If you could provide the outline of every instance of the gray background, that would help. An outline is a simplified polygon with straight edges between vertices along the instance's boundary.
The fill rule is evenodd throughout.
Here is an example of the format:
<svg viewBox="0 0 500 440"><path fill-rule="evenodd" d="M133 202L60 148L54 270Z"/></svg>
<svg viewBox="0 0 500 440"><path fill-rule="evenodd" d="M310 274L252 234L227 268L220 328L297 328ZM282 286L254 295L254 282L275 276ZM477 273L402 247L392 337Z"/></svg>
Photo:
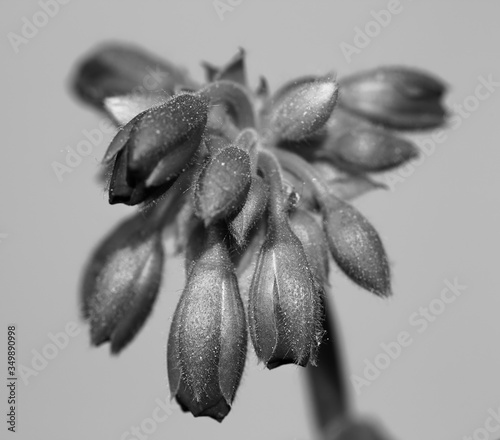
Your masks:
<svg viewBox="0 0 500 440"><path fill-rule="evenodd" d="M388 1L360 2L338 1L244 1L220 20L211 1L69 1L16 55L6 35L21 32L23 16L31 19L41 8L36 1L3 0L0 8L1 58L2 145L0 151L0 188L2 199L0 258L1 333L9 322L18 324L19 363L30 367L34 350L41 351L50 342L49 333L63 332L68 322L75 321L81 331L26 386L19 381L18 439L120 439L123 433L152 415L156 399L168 396L165 362L165 344L173 310L182 288L181 262L168 259L164 287L151 319L133 344L120 357L110 357L108 347L90 348L87 328L78 318L77 290L82 266L94 245L130 208L107 205L106 196L94 178L111 133L60 183L50 164L64 161L65 149L84 139L82 131L97 128L101 117L72 98L67 85L76 60L99 43L108 39L134 42L189 68L195 78L202 78L200 59L223 64L240 45L248 50L249 77L255 84L260 73L266 74L273 89L291 77L334 70L340 75L382 64L411 64L436 73L451 84L447 105L452 108L475 93L479 75L500 80L498 2L442 1L438 2L401 0L402 11L348 64L340 49L341 41L352 44L356 27L364 28L373 18L370 13L387 7ZM415 342L354 400L360 413L379 416L394 436L406 440L463 438L484 425L489 409L500 408L500 370L498 266L499 113L500 91L494 92L435 148L435 152L407 171L408 177L392 191L371 193L355 203L380 231L393 264L395 296L389 301L381 301L351 284L336 270L332 277L332 294L345 343L348 374L362 374L365 359L373 360L381 351L380 344L395 340L400 331L408 331ZM195 419L176 410L147 438L241 438L308 439L312 437L300 369L291 365L268 373L251 356L231 414L221 425L207 419ZM446 281L455 279L468 287L421 335L408 322L411 315L440 295ZM2 375L6 371L5 349L0 349ZM2 391L2 411L7 405Z"/></svg>

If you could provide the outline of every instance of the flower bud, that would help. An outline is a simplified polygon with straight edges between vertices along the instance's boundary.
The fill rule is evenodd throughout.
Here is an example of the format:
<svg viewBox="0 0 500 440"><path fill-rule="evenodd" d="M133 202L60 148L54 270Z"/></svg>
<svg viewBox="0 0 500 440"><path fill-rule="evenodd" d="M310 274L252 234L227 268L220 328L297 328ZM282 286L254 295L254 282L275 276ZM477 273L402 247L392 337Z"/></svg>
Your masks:
<svg viewBox="0 0 500 440"><path fill-rule="evenodd" d="M243 86L247 85L245 62L245 52L243 48L239 48L238 53L224 66L216 73L214 77L214 81L223 80L229 80L237 83Z"/></svg>
<svg viewBox="0 0 500 440"><path fill-rule="evenodd" d="M195 416L209 416L220 422L228 414L242 375L246 354L247 337L244 308L239 293L237 281L227 248L221 237L220 232L211 228L203 250L190 273L185 287L175 312L169 336L167 354L169 384L173 395L184 410L188 410Z"/></svg>
<svg viewBox="0 0 500 440"><path fill-rule="evenodd" d="M385 171L397 167L410 160L418 156L418 150L412 143L402 138L396 136L385 130L371 128L361 128L348 132L338 138L329 149L325 149L319 152L319 157L327 157L331 159L335 165L350 172L357 173L376 172Z"/></svg>
<svg viewBox="0 0 500 440"><path fill-rule="evenodd" d="M359 211L347 203L337 199L333 206L323 206L322 212L324 221L324 227L331 254L338 265L351 280L371 292L383 297L391 295L390 279L390 270L386 254L379 236L374 228Z"/></svg>
<svg viewBox="0 0 500 440"><path fill-rule="evenodd" d="M218 219L225 218L238 212L245 201L251 182L251 167L249 154L241 149L230 146L208 160L197 179L194 191L194 204L197 214L207 225Z"/></svg>
<svg viewBox="0 0 500 440"><path fill-rule="evenodd" d="M128 148L128 163L127 178L131 183L144 181L148 180L148 186L158 185L169 178L176 175L185 167L200 145L207 118L208 105L206 101L194 95L188 94L181 94L175 96L161 106L152 108L143 113L135 122L131 130L127 144Z"/></svg>
<svg viewBox="0 0 500 440"><path fill-rule="evenodd" d="M321 336L318 332L318 324L321 320L320 293L313 279L304 249L286 221L275 225L273 221L260 252L250 288L248 315L250 332L257 356L270 369L289 363L293 363L303 366L315 363Z"/></svg>
<svg viewBox="0 0 500 440"><path fill-rule="evenodd" d="M328 284L329 272L329 253L327 241L324 232L313 215L302 209L296 209L290 216L290 225L292 230L300 241L303 247L312 273L316 280L323 286Z"/></svg>
<svg viewBox="0 0 500 440"><path fill-rule="evenodd" d="M269 194L269 187L260 176L253 176L251 182L245 202L243 206L236 216L229 222L229 229L232 235L235 239L238 246L243 247L247 240L249 234L251 230L263 216L267 206Z"/></svg>
<svg viewBox="0 0 500 440"><path fill-rule="evenodd" d="M133 46L110 44L100 48L83 61L77 70L73 87L80 98L94 106L101 107L105 98L112 96L123 95L135 92L141 92L145 90L162 90L172 94L176 85L187 85L192 83L183 70Z"/></svg>
<svg viewBox="0 0 500 440"><path fill-rule="evenodd" d="M263 109L262 114L264 122L264 131L267 137L280 140L297 141L304 139L323 127L331 115L337 99L338 87L334 79L330 76L322 77L309 77L297 80L282 87L269 101Z"/></svg>
<svg viewBox="0 0 500 440"><path fill-rule="evenodd" d="M374 122L398 129L423 129L436 127L444 123L446 114L441 101L445 91L445 86L440 80L425 73L413 69L401 67L383 67L344 78L340 83L341 91L339 105L345 109Z"/></svg>
<svg viewBox="0 0 500 440"><path fill-rule="evenodd" d="M118 354L135 336L149 315L156 299L161 280L163 261L163 251L159 234L149 231L141 214L137 215L120 224L101 244L94 253L84 275L82 289L82 308L84 317L90 321L91 333L91 340L94 345L98 345L111 340L111 351Z"/></svg>

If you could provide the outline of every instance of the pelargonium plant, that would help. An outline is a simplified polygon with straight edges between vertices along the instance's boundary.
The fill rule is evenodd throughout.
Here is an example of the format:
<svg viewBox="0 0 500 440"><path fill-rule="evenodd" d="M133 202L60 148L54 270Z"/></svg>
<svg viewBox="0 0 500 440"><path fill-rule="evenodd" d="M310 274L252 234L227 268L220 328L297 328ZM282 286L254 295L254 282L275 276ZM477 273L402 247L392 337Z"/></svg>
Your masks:
<svg viewBox="0 0 500 440"><path fill-rule="evenodd" d="M447 117L442 104L445 84L427 73L404 67L381 67L337 80L333 73L296 78L272 93L263 77L256 88L249 87L245 69L245 52L241 50L221 68L205 63L206 83L198 84L182 69L134 47L114 44L102 47L82 61L75 75L74 88L81 99L107 114L116 123L117 131L103 159L110 204L139 205L139 210L114 228L95 250L83 276L81 300L83 316L89 322L92 345L110 342L111 352L117 354L129 344L148 318L160 290L168 236L174 234L175 253L184 255L186 282L172 320L167 346L167 367L171 393L184 411L221 421L228 415L244 369L249 338L258 359L269 369L292 363L306 368L319 425L326 439L377 439L386 438L372 423L357 419L351 414L329 304L330 260L356 285L382 298L391 295L390 267L381 239L373 226L349 201L371 190L384 187L371 176L395 168L418 156L418 148L401 133L441 126Z"/></svg>

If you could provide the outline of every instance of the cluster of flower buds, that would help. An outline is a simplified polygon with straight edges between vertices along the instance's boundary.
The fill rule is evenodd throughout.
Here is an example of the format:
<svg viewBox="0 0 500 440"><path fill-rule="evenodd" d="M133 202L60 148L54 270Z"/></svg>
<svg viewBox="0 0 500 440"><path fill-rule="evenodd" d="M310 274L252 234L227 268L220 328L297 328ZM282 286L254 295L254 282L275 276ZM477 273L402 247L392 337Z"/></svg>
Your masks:
<svg viewBox="0 0 500 440"><path fill-rule="evenodd" d="M284 364L315 365L325 332L323 300L327 293L331 259L356 284L382 298L391 295L390 269L384 247L373 225L348 201L366 192L383 186L370 175L395 168L417 156L418 150L400 131L432 128L444 123L446 116L441 100L446 87L438 80L414 69L385 67L337 80L333 74L303 77L289 82L271 94L264 78L256 89L248 88L244 50L219 69L205 62L207 81L199 86L180 69L131 47L108 46L88 57L76 73L75 87L81 99L107 113L117 124L118 130L103 159L108 171L109 202L140 206L140 212L117 227L94 252L84 276L82 295L83 316L90 322L92 343L98 345L110 340L112 352L117 353L130 342L147 319L160 289L166 242L162 237L167 233L175 234L175 249L186 258L186 283L173 318L167 348L168 375L171 391L184 410L221 421L229 411L245 365L248 334L257 356L270 370ZM151 68L163 79L158 90L139 89Z"/></svg>

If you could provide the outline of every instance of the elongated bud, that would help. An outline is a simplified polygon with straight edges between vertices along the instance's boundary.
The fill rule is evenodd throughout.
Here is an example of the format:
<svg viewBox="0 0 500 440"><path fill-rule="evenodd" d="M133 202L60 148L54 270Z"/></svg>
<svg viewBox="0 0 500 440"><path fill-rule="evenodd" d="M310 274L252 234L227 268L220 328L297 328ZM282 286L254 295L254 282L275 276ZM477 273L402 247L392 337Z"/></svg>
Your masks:
<svg viewBox="0 0 500 440"><path fill-rule="evenodd" d="M245 201L251 182L251 167L249 154L241 149L231 146L211 157L202 170L197 180L194 192L194 204L197 214L207 225L218 219L225 218L238 212Z"/></svg>
<svg viewBox="0 0 500 440"><path fill-rule="evenodd" d="M279 140L298 141L304 139L323 127L326 122L331 115L337 99L338 87L332 76L324 77L310 77L297 80L282 87L269 101L262 111L264 121L264 131L267 137Z"/></svg>
<svg viewBox="0 0 500 440"><path fill-rule="evenodd" d="M82 61L76 72L73 86L78 96L88 103L98 107L102 107L104 99L108 97L146 91L161 90L172 93L177 85L185 85L192 84L185 71L150 54L134 46L109 44L99 48L92 54Z"/></svg>
<svg viewBox="0 0 500 440"><path fill-rule="evenodd" d="M296 209L290 216L290 225L292 230L300 241L303 247L312 273L316 280L324 286L328 285L329 271L329 252L328 245L325 234L323 230L313 215L302 209Z"/></svg>
<svg viewBox="0 0 500 440"><path fill-rule="evenodd" d="M331 206L323 206L322 212L324 221L324 227L331 254L338 265L350 279L365 289L382 297L390 296L391 292L390 281L390 270L385 250L378 234L374 228L360 212L347 203L337 199L335 204Z"/></svg>
<svg viewBox="0 0 500 440"><path fill-rule="evenodd" d="M245 53L244 49L240 48L235 56L215 74L214 81L223 80L229 80L237 83L246 87L247 83L245 61Z"/></svg>
<svg viewBox="0 0 500 440"><path fill-rule="evenodd" d="M324 156L330 158L333 162L338 167L354 173L376 172L385 171L397 167L418 156L418 149L409 141L394 135L387 131L379 129L359 128L359 129L348 132L337 139L331 147L319 152L320 157Z"/></svg>
<svg viewBox="0 0 500 440"><path fill-rule="evenodd" d="M152 108L145 112L134 124L127 143L128 149L128 180L132 182L144 181L150 177L149 185L158 185L161 181L177 174L185 167L200 145L207 118L208 107L207 102L197 96L189 94L182 94L174 97L161 106Z"/></svg>
<svg viewBox="0 0 500 440"><path fill-rule="evenodd" d="M314 282L304 250L299 240L286 223L271 226L259 255L249 293L249 304L248 313L250 333L257 356L270 369L292 362L303 367L309 363L315 364L320 338L317 331L318 322L321 320L320 295Z"/></svg>
<svg viewBox="0 0 500 440"><path fill-rule="evenodd" d="M445 122L446 112L441 102L446 89L444 84L436 78L428 74L413 69L401 67L383 67L344 78L340 83L341 93L339 103L343 108L367 119L397 129L421 129L437 127Z"/></svg>
<svg viewBox="0 0 500 440"><path fill-rule="evenodd" d="M167 355L169 384L173 395L184 410L188 410L195 416L209 416L220 422L228 414L242 375L246 354L247 336L244 309L239 293L236 276L230 260L228 251L219 231L211 228L205 247L191 271L175 313L169 335Z"/></svg>
<svg viewBox="0 0 500 440"><path fill-rule="evenodd" d="M238 213L229 223L229 229L239 247L243 247L247 240L249 234L251 230L263 216L267 206L269 194L269 187L260 176L253 176L251 182L251 183L244 205Z"/></svg>
<svg viewBox="0 0 500 440"><path fill-rule="evenodd" d="M102 243L95 251L88 265L83 279L82 292L82 308L84 317L89 320L91 329L91 340L94 345L99 345L107 341L111 341L111 351L118 354L135 336L149 315L156 299L160 284L163 264L163 252L159 234L148 231L140 213L132 218L120 224Z"/></svg>

